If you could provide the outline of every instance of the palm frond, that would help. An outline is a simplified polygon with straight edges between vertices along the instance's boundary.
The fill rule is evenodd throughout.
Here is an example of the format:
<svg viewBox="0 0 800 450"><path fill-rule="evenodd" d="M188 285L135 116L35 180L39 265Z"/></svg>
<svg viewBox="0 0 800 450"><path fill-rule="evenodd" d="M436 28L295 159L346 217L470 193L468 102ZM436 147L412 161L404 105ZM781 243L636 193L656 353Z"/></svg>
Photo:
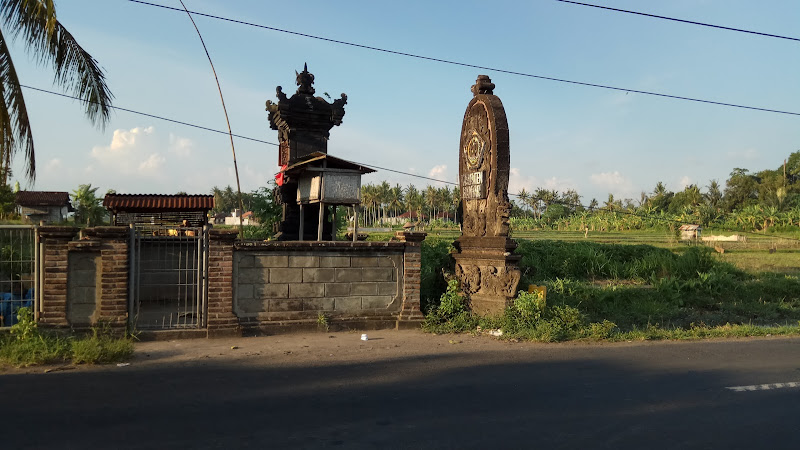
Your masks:
<svg viewBox="0 0 800 450"><path fill-rule="evenodd" d="M32 49L33 56L41 62L48 60L51 56L49 51L50 37L55 34L57 21L54 0L0 0L0 18L6 29L11 31L10 37L13 39L22 38L30 51Z"/></svg>
<svg viewBox="0 0 800 450"><path fill-rule="evenodd" d="M52 0L0 0L0 20L7 29L12 31L12 37L23 39L27 48L40 63L52 65L55 72L54 81L82 100L87 117L94 123L104 127L109 118L112 95L105 81L105 75L95 59L81 47L74 37L56 18L55 7Z"/></svg>
<svg viewBox="0 0 800 450"><path fill-rule="evenodd" d="M26 177L31 181L35 179L35 154L31 127L19 79L14 66L5 37L0 32L0 94L4 100L0 108L0 163L2 170L0 177L0 182L6 183L6 178L14 153L20 148L24 149L26 161Z"/></svg>
<svg viewBox="0 0 800 450"><path fill-rule="evenodd" d="M112 95L105 81L105 75L95 59L88 52L82 48L69 31L57 21L56 26L56 32L51 39L51 53L54 57L55 81L62 86L73 91L73 95L81 99L86 109L86 115L94 123L102 127L106 124L109 118L111 107Z"/></svg>

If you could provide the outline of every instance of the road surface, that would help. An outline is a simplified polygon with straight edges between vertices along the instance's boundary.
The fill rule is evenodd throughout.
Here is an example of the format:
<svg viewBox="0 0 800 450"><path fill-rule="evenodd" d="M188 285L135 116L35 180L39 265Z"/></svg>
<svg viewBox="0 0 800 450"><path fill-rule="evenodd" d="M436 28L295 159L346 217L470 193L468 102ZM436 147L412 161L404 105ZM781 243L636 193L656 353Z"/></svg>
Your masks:
<svg viewBox="0 0 800 450"><path fill-rule="evenodd" d="M130 366L81 367L44 373L42 368L0 371L0 449L46 448L98 448L142 449L161 448L407 448L444 449L559 448L658 449L662 448L731 449L739 448L800 449L800 338L786 338L689 342L641 342L614 344L556 344L508 343L485 336L423 334L416 331L374 331L364 343L358 333L320 333L253 338L140 343Z"/></svg>

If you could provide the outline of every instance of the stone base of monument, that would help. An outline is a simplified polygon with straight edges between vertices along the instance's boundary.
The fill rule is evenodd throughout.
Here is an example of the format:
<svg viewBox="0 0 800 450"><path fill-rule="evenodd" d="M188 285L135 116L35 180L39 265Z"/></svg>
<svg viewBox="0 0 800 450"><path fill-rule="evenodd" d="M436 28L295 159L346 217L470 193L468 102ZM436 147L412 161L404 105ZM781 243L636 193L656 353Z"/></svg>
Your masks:
<svg viewBox="0 0 800 450"><path fill-rule="evenodd" d="M462 293L468 297L470 306L473 312L482 315L501 315L507 306L511 305L516 296L521 274L518 265L521 256L513 254L516 244L513 240L506 238L485 238L481 239L461 237L454 244L460 252L453 255L456 262L456 276L460 283Z"/></svg>

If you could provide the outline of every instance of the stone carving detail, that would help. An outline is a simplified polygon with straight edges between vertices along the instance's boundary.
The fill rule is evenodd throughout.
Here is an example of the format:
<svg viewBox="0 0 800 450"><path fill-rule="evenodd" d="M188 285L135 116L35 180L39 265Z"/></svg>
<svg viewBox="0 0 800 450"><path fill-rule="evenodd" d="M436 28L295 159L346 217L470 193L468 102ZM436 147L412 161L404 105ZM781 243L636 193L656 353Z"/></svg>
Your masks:
<svg viewBox="0 0 800 450"><path fill-rule="evenodd" d="M462 292L468 295L476 294L481 295L509 297L514 297L516 293L516 289L520 279L520 271L514 267L479 266L466 264L456 264L456 277L460 280Z"/></svg>
<svg viewBox="0 0 800 450"><path fill-rule="evenodd" d="M459 154L459 178L462 202L462 236L454 243L459 251L456 255L456 275L460 282L463 293L469 296L473 309L481 313L501 313L515 295L520 276L518 266L519 256L512 254L517 244L508 237L509 228L508 223L511 207L507 192L510 168L509 135L505 112L500 99L493 94L495 86L487 76L481 74L471 89L474 95L465 112L460 139Z"/></svg>
<svg viewBox="0 0 800 450"><path fill-rule="evenodd" d="M460 282L462 291L467 294L473 294L478 292L481 287L481 272L479 267L470 265L466 265L456 264L456 275Z"/></svg>

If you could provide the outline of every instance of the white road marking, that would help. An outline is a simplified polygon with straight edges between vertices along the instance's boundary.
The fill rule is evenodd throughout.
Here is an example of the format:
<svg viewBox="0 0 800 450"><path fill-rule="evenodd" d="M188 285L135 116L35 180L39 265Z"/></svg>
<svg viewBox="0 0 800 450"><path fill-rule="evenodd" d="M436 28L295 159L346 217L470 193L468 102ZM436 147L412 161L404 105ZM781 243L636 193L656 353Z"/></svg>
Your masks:
<svg viewBox="0 0 800 450"><path fill-rule="evenodd" d="M786 382L784 383L779 383L765 384L744 386L740 386L726 387L726 389L731 390L736 392L757 391L769 390L787 388L793 388L800 387L800 382Z"/></svg>

